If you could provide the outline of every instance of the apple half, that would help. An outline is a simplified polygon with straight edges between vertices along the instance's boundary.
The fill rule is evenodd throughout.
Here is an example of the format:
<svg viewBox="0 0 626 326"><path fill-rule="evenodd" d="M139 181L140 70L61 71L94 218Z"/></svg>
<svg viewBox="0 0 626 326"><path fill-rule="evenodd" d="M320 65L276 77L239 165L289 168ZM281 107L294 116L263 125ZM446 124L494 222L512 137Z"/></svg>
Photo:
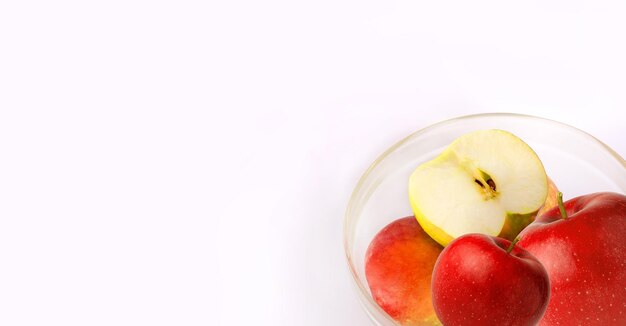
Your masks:
<svg viewBox="0 0 626 326"><path fill-rule="evenodd" d="M419 166L412 174L409 181L409 199L416 218L424 230L441 245L445 246L454 239L467 233L481 233L513 240L521 230L533 221L536 214L546 200L548 193L548 180L543 164L531 147L512 133L501 130L492 129L476 131L463 135L448 146L439 156Z"/></svg>

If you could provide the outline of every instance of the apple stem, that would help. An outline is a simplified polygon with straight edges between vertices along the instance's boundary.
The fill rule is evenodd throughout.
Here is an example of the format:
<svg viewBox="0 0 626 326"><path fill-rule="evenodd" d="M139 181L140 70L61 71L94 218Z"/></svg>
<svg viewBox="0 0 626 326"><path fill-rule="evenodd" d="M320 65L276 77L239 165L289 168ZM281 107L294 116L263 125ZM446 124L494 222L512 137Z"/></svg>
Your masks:
<svg viewBox="0 0 626 326"><path fill-rule="evenodd" d="M563 200L563 196L562 192L559 192L558 195L558 205L562 218L563 219L567 219L568 217L564 207Z"/></svg>
<svg viewBox="0 0 626 326"><path fill-rule="evenodd" d="M520 242L520 238L518 237L516 237L511 243L507 250L506 249L507 254L511 254L510 253L513 249L515 245L519 240Z"/></svg>

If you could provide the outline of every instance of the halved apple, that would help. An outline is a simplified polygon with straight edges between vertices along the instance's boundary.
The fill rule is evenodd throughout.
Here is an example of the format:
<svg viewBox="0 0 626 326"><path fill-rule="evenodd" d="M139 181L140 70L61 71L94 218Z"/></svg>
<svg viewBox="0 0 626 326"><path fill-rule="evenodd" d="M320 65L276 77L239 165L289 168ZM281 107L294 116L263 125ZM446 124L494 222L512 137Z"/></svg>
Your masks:
<svg viewBox="0 0 626 326"><path fill-rule="evenodd" d="M457 139L451 144L436 158L419 166L412 174L409 181L409 199L417 220L425 231L435 240L444 246L459 236L469 233L480 233L512 239L526 226L531 223L538 210L545 203L548 192L548 179L542 163L535 152L524 141L507 131L491 129L477 131L466 134Z"/></svg>

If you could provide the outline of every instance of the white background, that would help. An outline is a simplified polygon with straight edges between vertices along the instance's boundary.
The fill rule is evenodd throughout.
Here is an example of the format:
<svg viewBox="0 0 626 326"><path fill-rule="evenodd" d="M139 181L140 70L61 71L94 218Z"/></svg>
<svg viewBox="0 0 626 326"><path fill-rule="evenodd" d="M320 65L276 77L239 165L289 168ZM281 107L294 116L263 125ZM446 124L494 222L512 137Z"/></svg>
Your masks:
<svg viewBox="0 0 626 326"><path fill-rule="evenodd" d="M367 319L354 294L345 263L341 239L342 218L351 190L368 165L390 145L412 132L443 119L479 112L519 112L559 120L589 132L626 156L626 4L622 1L281 1L5 1L0 4L0 325L368 325Z"/></svg>

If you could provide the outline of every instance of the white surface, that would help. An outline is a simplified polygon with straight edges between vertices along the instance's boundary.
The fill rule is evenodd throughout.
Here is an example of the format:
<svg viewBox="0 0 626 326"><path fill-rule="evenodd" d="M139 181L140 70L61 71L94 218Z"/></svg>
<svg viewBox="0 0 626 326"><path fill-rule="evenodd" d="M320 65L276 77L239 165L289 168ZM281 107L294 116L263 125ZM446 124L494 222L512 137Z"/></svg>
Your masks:
<svg viewBox="0 0 626 326"><path fill-rule="evenodd" d="M407 134L445 118L480 112L517 112L557 119L591 133L625 156L626 82L625 3L618 1L444 2L394 1L202 1L12 2L0 4L0 325L365 325L369 322L354 296L342 251L341 232L344 209L356 180L382 151Z"/></svg>

